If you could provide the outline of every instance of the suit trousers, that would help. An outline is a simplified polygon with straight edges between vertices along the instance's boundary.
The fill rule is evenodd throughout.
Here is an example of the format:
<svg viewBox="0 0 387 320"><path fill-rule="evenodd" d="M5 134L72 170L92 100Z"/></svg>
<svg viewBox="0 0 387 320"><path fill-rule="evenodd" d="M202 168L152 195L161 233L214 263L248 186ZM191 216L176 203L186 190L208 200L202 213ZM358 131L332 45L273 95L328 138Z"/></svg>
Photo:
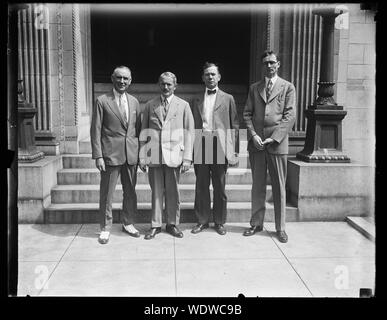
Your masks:
<svg viewBox="0 0 387 320"><path fill-rule="evenodd" d="M205 146L205 140L202 138L202 160L201 164L195 164L194 169L196 177L194 210L199 224L205 224L209 222L211 214L211 200L209 187L212 179L213 191L213 220L215 224L225 224L227 215L227 196L225 190L227 166L227 160L225 157L224 153L218 153L217 147L218 141L217 137L213 137L213 142L212 149ZM209 149L212 154L212 164L206 164L206 151L208 152ZM221 157L222 163L218 163L218 157Z"/></svg>
<svg viewBox="0 0 387 320"><path fill-rule="evenodd" d="M271 154L266 151L249 152L249 155L253 181L251 194L252 204L252 214L250 222L251 226L263 226L266 206L266 192L267 170L268 168L271 179L273 199L274 203L275 227L277 231L285 230L286 204L286 186L287 164L287 155L283 155Z"/></svg>
<svg viewBox="0 0 387 320"><path fill-rule="evenodd" d="M121 221L124 225L128 225L134 223L134 216L137 211L137 198L135 190L137 175L137 165L130 165L126 163L125 164L116 166L105 166L106 171L101 171L99 212L100 220L100 226L102 231L106 230L106 231L110 230L113 222L112 207L113 197L119 175L121 176L123 195L122 216Z"/></svg>
<svg viewBox="0 0 387 320"><path fill-rule="evenodd" d="M149 181L152 192L152 215L151 228L162 227L163 200L165 194L166 223L169 224L178 225L180 218L180 197L179 190L180 166L176 168L168 166L164 164L162 165L153 167L149 167Z"/></svg>
<svg viewBox="0 0 387 320"><path fill-rule="evenodd" d="M194 210L198 220L198 223L205 224L209 222L211 211L211 202L209 186L210 184L210 180L212 180L213 190L213 219L216 224L225 224L227 215L227 196L225 191L227 164L198 164L194 166L196 178Z"/></svg>

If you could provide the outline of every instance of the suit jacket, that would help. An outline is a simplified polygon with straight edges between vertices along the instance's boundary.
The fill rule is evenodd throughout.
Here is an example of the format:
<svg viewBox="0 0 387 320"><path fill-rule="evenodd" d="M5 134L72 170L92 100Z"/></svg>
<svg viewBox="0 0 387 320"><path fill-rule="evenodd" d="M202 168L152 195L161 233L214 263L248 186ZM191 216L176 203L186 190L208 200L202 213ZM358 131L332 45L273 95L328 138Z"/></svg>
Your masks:
<svg viewBox="0 0 387 320"><path fill-rule="evenodd" d="M229 161L234 160L234 153L239 153L239 121L236 107L234 99L232 95L226 93L222 90L218 89L214 107L213 122L213 130L217 130L218 135L224 133L224 136L219 136L220 143L222 150ZM195 98L192 103L192 109L195 125L195 129L203 129L203 111L204 93L199 97ZM233 133L230 129L234 129Z"/></svg>
<svg viewBox="0 0 387 320"><path fill-rule="evenodd" d="M99 96L94 104L90 131L92 151L92 159L103 157L106 164L111 166L124 164L126 162L131 165L138 164L139 145L138 141L141 125L141 111L138 100L134 97L125 92L128 103L128 121L127 123L115 100L113 89L109 93Z"/></svg>
<svg viewBox="0 0 387 320"><path fill-rule="evenodd" d="M194 122L189 103L182 99L174 95L169 105L168 111L165 120L163 119L160 95L147 102L144 108L140 139L140 161L151 166L157 166L163 163L170 167L177 167L181 165L183 160L187 160L192 161L193 140L194 132Z"/></svg>
<svg viewBox="0 0 387 320"><path fill-rule="evenodd" d="M248 137L248 151L253 152L258 152L259 150L255 148L251 139L252 135L259 135L262 139L271 138L275 141L266 148L268 152L274 154L288 154L288 134L291 130L295 122L296 104L295 88L293 84L279 77L278 77L272 89L271 94L267 102L265 87L265 79L251 85L249 91L246 104L243 115L247 127Z"/></svg>

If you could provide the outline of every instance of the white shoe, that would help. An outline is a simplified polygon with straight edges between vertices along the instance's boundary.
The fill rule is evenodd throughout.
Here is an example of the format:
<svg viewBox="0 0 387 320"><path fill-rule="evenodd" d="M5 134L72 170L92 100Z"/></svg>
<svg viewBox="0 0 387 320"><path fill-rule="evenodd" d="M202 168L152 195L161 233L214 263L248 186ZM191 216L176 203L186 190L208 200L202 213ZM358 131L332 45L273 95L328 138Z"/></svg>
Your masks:
<svg viewBox="0 0 387 320"><path fill-rule="evenodd" d="M108 243L110 235L110 232L108 231L101 231L100 235L98 239L99 243L104 244Z"/></svg>
<svg viewBox="0 0 387 320"><path fill-rule="evenodd" d="M122 225L122 229L123 231L128 233L130 235L134 237L140 237L140 235L139 231L135 228L133 224L128 224L130 225Z"/></svg>

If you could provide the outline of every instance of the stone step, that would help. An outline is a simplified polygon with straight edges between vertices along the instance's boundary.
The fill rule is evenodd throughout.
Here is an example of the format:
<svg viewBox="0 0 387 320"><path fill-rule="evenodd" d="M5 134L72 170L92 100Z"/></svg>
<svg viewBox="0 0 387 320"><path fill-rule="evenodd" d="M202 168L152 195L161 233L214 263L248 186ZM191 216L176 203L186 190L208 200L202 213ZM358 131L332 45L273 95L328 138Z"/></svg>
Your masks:
<svg viewBox="0 0 387 320"><path fill-rule="evenodd" d="M349 216L345 218L349 225L350 225L366 237L372 241L375 241L375 224L374 220L367 217Z"/></svg>
<svg viewBox="0 0 387 320"><path fill-rule="evenodd" d="M99 185L58 185L52 188L51 193L51 202L56 204L71 203L95 203L99 202ZM229 202L251 202L251 185L234 185L226 184L226 193ZM191 184L182 184L180 187L180 202L194 202L195 194L195 185ZM149 185L145 184L136 185L137 202L151 202L151 190ZM113 202L121 202L123 197L122 185L117 185L113 197ZM267 185L266 201L271 201L272 197L272 190L270 185ZM212 186L210 186L210 192L212 198Z"/></svg>
<svg viewBox="0 0 387 320"><path fill-rule="evenodd" d="M73 203L69 204L51 204L44 212L44 222L53 224L58 223L98 223L98 203ZM227 206L227 222L249 222L251 217L251 202L229 202ZM193 202L181 202L180 223L193 223L197 222L193 207ZM135 217L136 223L150 223L151 219L151 207L150 203L144 203L138 202L138 212ZM286 222L292 222L299 221L298 209L288 203L286 210ZM113 223L119 223L123 204L115 202L113 205ZM265 222L274 222L274 210L272 202L267 202L266 207Z"/></svg>
<svg viewBox="0 0 387 320"><path fill-rule="evenodd" d="M96 169L82 168L80 169L62 169L57 172L57 180L59 185L78 184L100 184L100 172ZM227 173L226 180L226 184L252 184L252 177L250 169L232 168L228 168ZM195 184L196 178L193 167L189 170L180 176L180 184ZM148 174L143 172L138 168L137 175L137 184L148 184ZM270 178L268 174L267 184L270 184ZM120 176L118 182L120 185Z"/></svg>
<svg viewBox="0 0 387 320"><path fill-rule="evenodd" d="M91 154L67 154L69 155L64 155L62 156L63 162L63 168L65 169L76 168L80 168L84 169L89 168L95 168L95 161L96 160L92 159ZM237 167L240 168L250 168L249 158L247 153L241 153L239 156L239 163Z"/></svg>
<svg viewBox="0 0 387 320"><path fill-rule="evenodd" d="M87 139L79 141L79 153L82 154L91 154L92 151L91 148L90 138L87 138Z"/></svg>

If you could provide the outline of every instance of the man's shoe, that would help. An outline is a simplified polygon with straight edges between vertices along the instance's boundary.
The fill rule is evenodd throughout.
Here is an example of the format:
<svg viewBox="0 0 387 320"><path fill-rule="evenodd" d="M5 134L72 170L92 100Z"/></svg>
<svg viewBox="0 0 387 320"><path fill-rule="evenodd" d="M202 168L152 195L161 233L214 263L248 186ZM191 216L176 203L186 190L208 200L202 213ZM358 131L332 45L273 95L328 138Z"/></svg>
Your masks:
<svg viewBox="0 0 387 320"><path fill-rule="evenodd" d="M100 235L98 239L99 243L102 244L107 244L109 240L110 234L110 232L108 231L101 231Z"/></svg>
<svg viewBox="0 0 387 320"><path fill-rule="evenodd" d="M222 224L215 224L215 229L217 233L221 235L225 235L226 234L226 230Z"/></svg>
<svg viewBox="0 0 387 320"><path fill-rule="evenodd" d="M140 237L140 235L139 231L135 228L133 224L128 224L130 225L122 225L122 231L127 232L130 236L135 237Z"/></svg>
<svg viewBox="0 0 387 320"><path fill-rule="evenodd" d="M183 237L183 233L176 227L178 226L172 225L166 225L166 231L173 236L178 238L182 238Z"/></svg>
<svg viewBox="0 0 387 320"><path fill-rule="evenodd" d="M285 231L277 231L277 236L279 241L283 243L289 242L288 241L288 237Z"/></svg>
<svg viewBox="0 0 387 320"><path fill-rule="evenodd" d="M157 227L155 228L151 228L149 233L146 234L144 238L145 239L147 240L152 239L156 236L155 235L161 232L161 227Z"/></svg>
<svg viewBox="0 0 387 320"><path fill-rule="evenodd" d="M209 224L208 223L204 224L200 224L200 223L196 225L191 231L191 233L196 234L209 227Z"/></svg>
<svg viewBox="0 0 387 320"><path fill-rule="evenodd" d="M263 228L262 226L251 226L250 228L244 231L243 235L246 236L251 236L255 234L256 232L260 232L264 229Z"/></svg>

